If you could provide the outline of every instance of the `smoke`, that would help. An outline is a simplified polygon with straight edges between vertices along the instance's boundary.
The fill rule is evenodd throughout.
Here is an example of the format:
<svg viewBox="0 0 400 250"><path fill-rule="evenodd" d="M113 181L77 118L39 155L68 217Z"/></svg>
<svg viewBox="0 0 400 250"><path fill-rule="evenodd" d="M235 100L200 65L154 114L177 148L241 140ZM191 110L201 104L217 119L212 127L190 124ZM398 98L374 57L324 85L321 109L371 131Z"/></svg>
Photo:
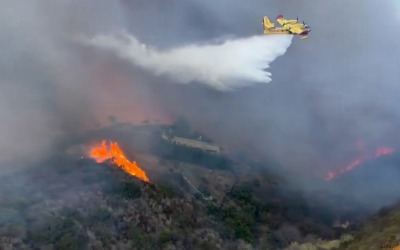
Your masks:
<svg viewBox="0 0 400 250"><path fill-rule="evenodd" d="M151 72L157 76L166 75L172 80L183 84L197 81L219 90L226 90L254 83L267 83L271 81L271 73L266 70L275 59L284 54L290 45L293 37L292 35L256 36L246 38L226 40L219 44L204 44L200 45L194 44L167 50L159 50L152 48L140 43L137 38L125 33L121 36L109 36L103 35L97 36L86 42L100 48L111 50L120 57Z"/></svg>
<svg viewBox="0 0 400 250"><path fill-rule="evenodd" d="M54 152L54 144L73 138L84 129L103 124L109 120L136 122L182 116L186 117L193 128L208 135L217 143L236 147L275 161L287 169L287 176L297 180L305 179L303 187L313 186L314 180L306 179L313 174L323 177L330 170L338 170L358 154L354 141L363 140L370 149L385 145L398 149L400 118L398 108L400 104L398 58L400 58L398 24L398 7L395 2L388 2L367 0L363 5L356 1L295 1L286 0L271 2L256 0L249 1L209 0L140 1L74 0L63 1L35 0L21 3L10 0L4 0L0 5L0 97L2 122L0 126L0 175L6 170L16 169L8 164L20 161L22 166L28 166ZM287 18L298 17L306 22L314 29L309 39L290 43L291 38L255 36L263 31L259 21L263 15L275 16L283 13ZM272 64L274 85L256 84L268 82L271 76L265 70L276 57L283 54L290 44L290 50ZM78 35L88 36L92 47L70 42ZM228 34L248 38L228 39L218 43L206 42ZM208 87L224 90L254 84L236 91L217 92ZM115 34L120 29L136 35L108 36L103 34ZM375 17L384 16L387 20L383 26ZM144 48L140 43L151 44L155 48ZM177 83L199 82L204 84L170 84Z"/></svg>

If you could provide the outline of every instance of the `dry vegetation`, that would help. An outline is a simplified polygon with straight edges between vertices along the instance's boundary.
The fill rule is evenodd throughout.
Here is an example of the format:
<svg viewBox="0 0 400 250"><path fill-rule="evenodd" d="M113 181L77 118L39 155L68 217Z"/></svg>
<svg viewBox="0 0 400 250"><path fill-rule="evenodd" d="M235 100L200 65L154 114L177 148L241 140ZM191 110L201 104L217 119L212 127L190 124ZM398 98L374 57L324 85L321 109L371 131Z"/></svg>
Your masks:
<svg viewBox="0 0 400 250"><path fill-rule="evenodd" d="M289 188L280 177L269 172L261 163L244 162L236 163L223 155L217 156L176 147L171 149L169 145L162 144L139 150L134 159L147 171L152 183L147 185L108 163L98 164L89 159L78 159L62 154L28 171L2 179L0 183L0 246L4 249L272 249L369 249L391 240L399 233L400 218L398 212L383 212L360 231L351 235L342 235L350 229L333 227L335 212L315 201L311 206L300 192ZM252 168L245 174L237 169Z"/></svg>

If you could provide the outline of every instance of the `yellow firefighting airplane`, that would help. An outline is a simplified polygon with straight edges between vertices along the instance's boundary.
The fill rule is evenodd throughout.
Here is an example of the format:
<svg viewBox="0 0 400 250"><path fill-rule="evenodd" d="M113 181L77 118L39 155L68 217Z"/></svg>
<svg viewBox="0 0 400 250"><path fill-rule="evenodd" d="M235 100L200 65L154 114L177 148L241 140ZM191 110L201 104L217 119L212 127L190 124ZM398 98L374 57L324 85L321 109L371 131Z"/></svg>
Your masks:
<svg viewBox="0 0 400 250"><path fill-rule="evenodd" d="M276 21L282 26L280 27L275 27L275 23L271 22L268 16L264 16L263 21L264 34L268 35L275 34L290 34L299 35L300 39L304 39L308 38L308 34L311 30L309 26L307 26L304 22L299 24L298 19L286 20L281 14L276 17Z"/></svg>

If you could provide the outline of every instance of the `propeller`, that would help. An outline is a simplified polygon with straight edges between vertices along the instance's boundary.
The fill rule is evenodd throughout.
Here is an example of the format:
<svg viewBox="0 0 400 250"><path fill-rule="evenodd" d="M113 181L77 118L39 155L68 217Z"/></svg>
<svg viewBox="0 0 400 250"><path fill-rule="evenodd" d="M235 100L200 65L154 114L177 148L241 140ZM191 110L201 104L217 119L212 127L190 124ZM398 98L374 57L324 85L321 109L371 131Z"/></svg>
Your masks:
<svg viewBox="0 0 400 250"><path fill-rule="evenodd" d="M310 28L312 27L308 26L303 20L303 24L305 28Z"/></svg>

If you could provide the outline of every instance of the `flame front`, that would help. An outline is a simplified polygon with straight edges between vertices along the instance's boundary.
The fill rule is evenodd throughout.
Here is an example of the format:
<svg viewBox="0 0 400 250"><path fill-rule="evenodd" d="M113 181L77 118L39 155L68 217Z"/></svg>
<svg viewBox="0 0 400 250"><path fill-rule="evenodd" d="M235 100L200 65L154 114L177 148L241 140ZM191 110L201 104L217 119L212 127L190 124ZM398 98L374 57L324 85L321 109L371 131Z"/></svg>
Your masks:
<svg viewBox="0 0 400 250"><path fill-rule="evenodd" d="M110 141L109 148L106 142L107 141L103 140L100 145L93 146L90 150L89 154L91 158L95 159L99 163L106 161L104 160L112 159L113 163L122 168L126 172L146 182L150 182L145 172L139 167L135 161L130 162L126 157L122 150L120 148L117 142Z"/></svg>
<svg viewBox="0 0 400 250"><path fill-rule="evenodd" d="M330 171L326 174L325 179L326 180L330 180L337 176L342 174L355 168L359 166L364 162L369 159L373 158L377 158L382 156L391 154L395 151L393 148L385 146L377 148L373 154L369 153L364 150L362 142L357 142L357 148L361 151L362 151L360 155L346 166L336 171Z"/></svg>

